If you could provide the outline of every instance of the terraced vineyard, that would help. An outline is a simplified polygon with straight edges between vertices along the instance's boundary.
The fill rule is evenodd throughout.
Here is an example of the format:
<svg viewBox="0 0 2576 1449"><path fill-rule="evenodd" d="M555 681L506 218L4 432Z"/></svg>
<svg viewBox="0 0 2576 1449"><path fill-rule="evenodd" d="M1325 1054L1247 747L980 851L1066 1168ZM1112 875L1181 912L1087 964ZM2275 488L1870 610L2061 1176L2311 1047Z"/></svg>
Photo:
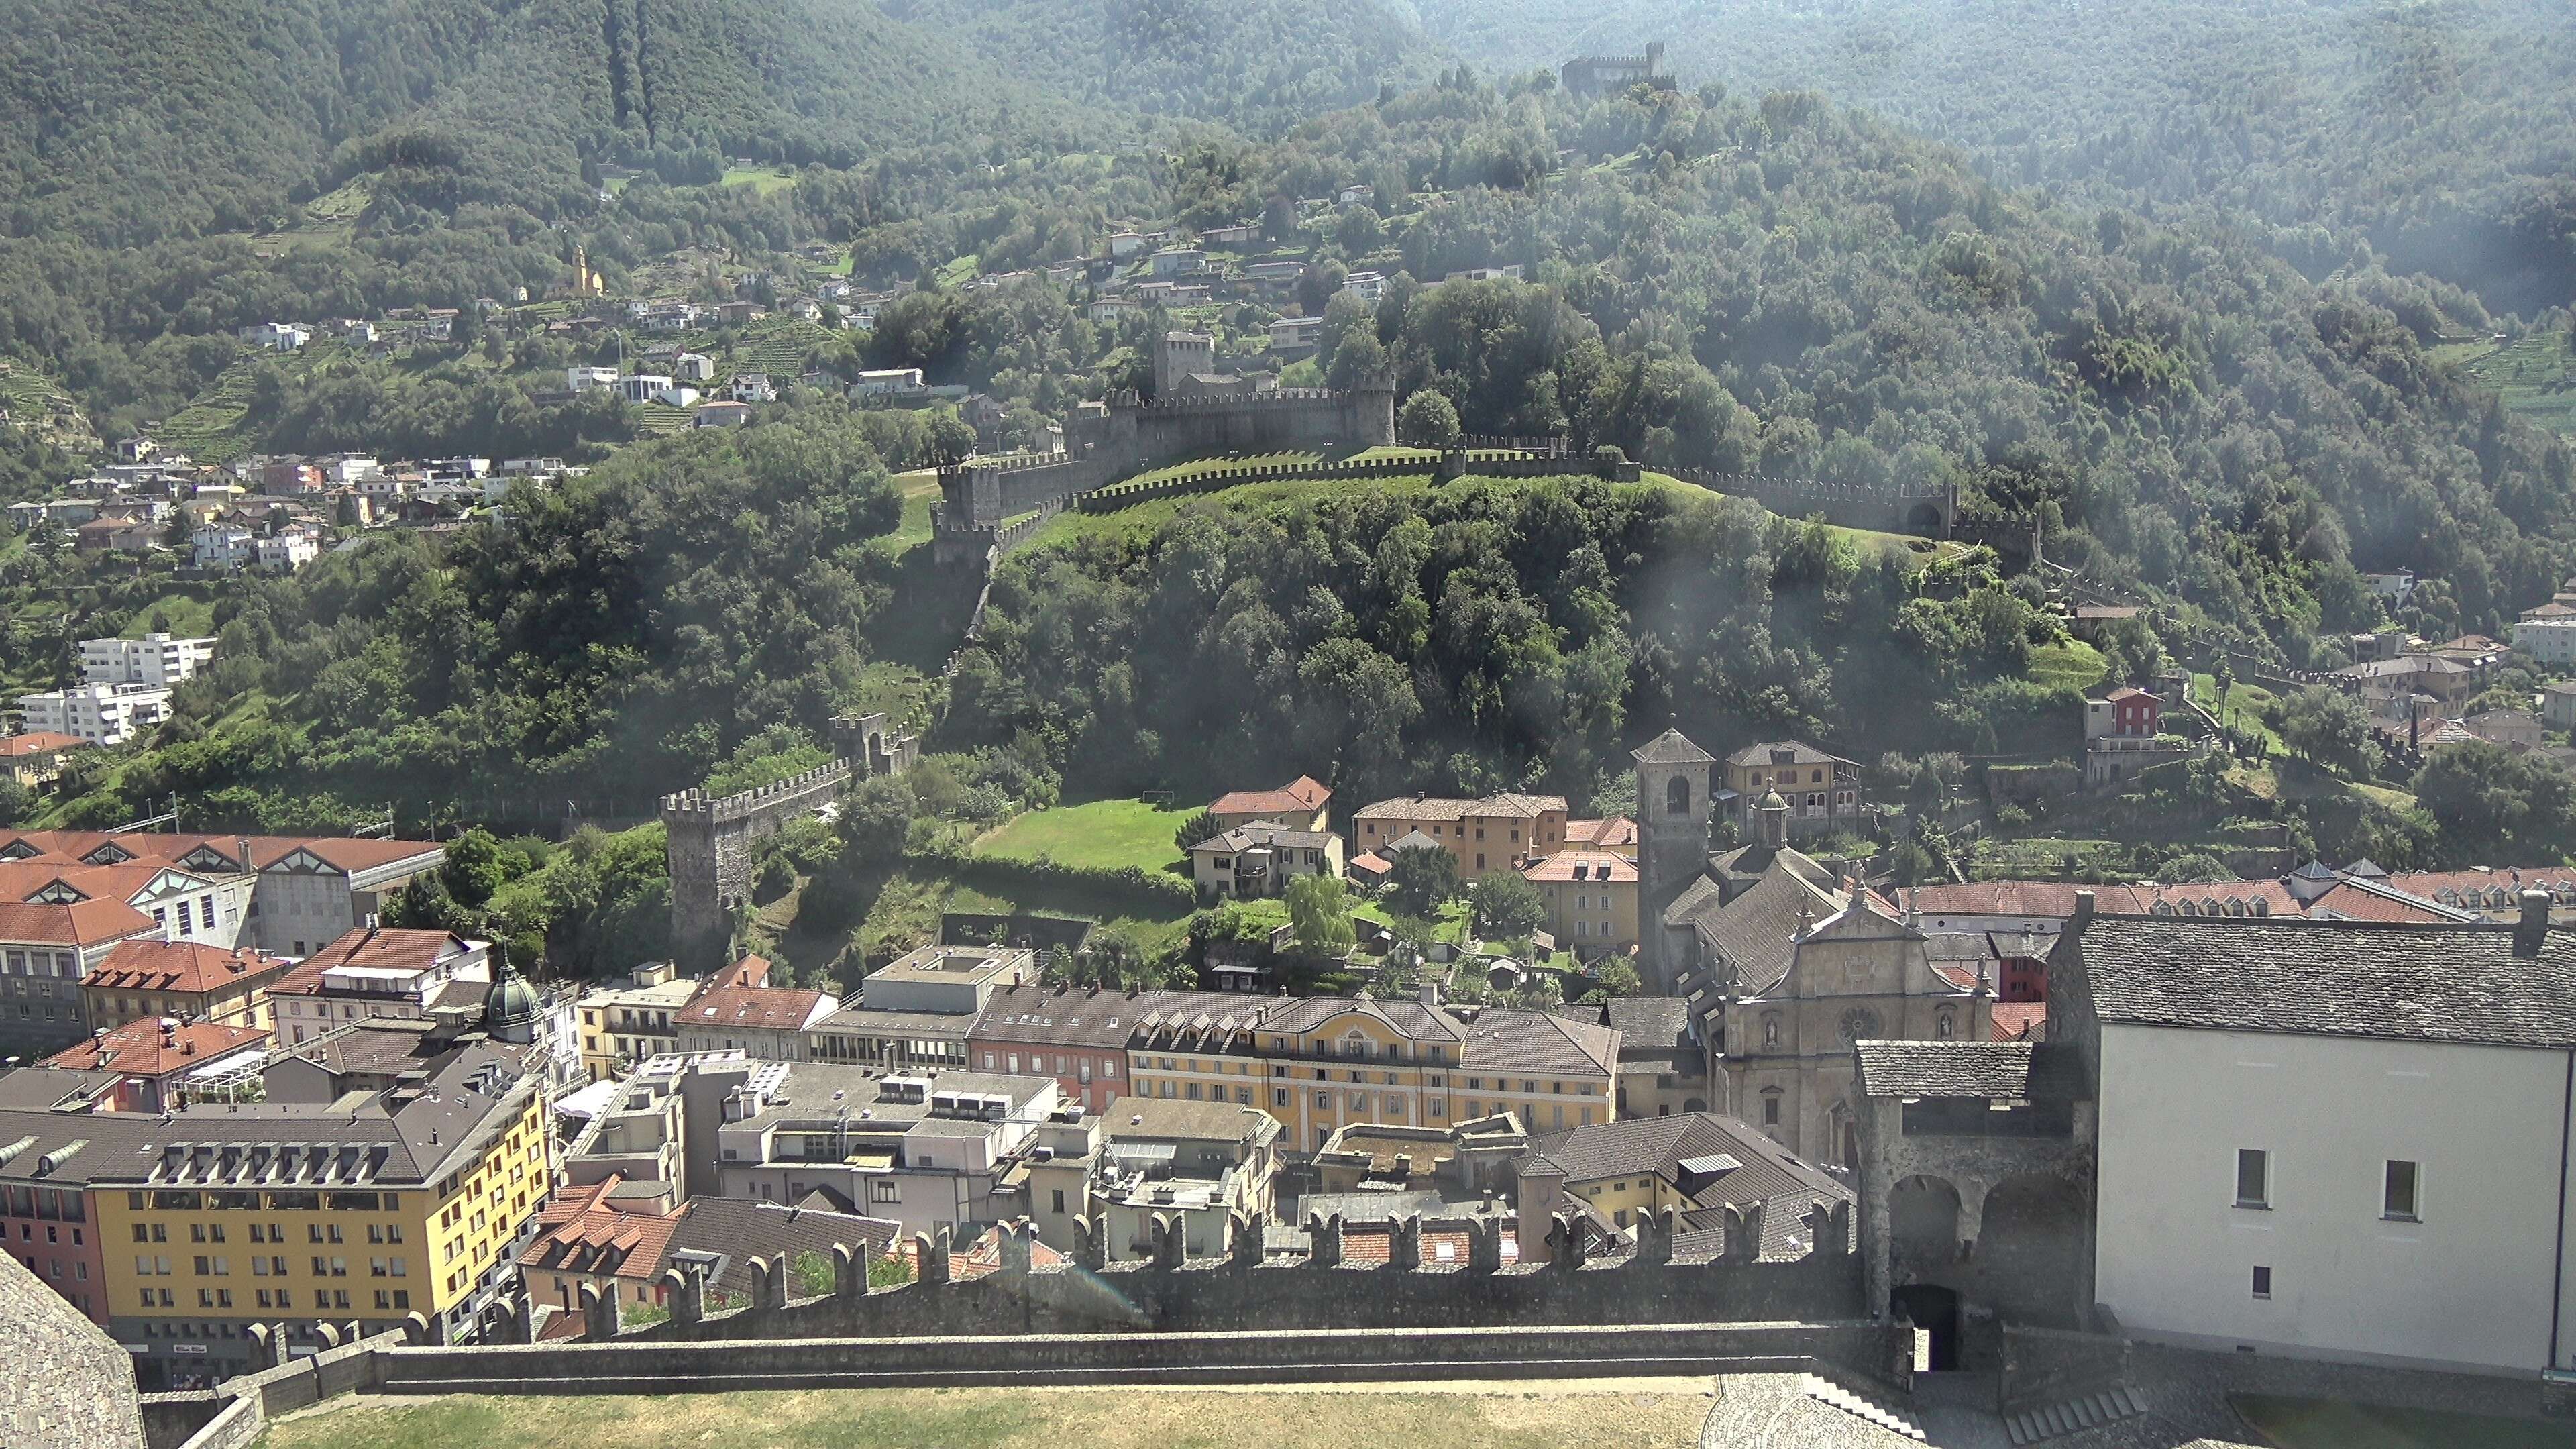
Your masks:
<svg viewBox="0 0 2576 1449"><path fill-rule="evenodd" d="M2576 437L2576 330L2536 335L2503 346L2487 342L2455 344L2436 349L2436 357L2449 362L2476 385L2501 394L2509 410L2538 425Z"/></svg>
<svg viewBox="0 0 2576 1449"><path fill-rule="evenodd" d="M769 319L755 327L736 348L732 361L734 373L765 372L774 379L793 379L804 372L804 357L810 349L833 338L833 334L819 325L790 317Z"/></svg>

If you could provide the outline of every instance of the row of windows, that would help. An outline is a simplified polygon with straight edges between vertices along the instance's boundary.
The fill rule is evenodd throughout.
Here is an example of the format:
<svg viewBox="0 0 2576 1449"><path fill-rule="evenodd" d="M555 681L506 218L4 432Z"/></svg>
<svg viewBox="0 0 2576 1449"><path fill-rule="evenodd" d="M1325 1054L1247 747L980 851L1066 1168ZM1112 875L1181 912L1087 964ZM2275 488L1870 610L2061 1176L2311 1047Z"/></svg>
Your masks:
<svg viewBox="0 0 2576 1449"><path fill-rule="evenodd" d="M310 1258L312 1277L349 1277L350 1260L343 1256L316 1255ZM192 1264L196 1277L231 1277L231 1259L225 1255L195 1255ZM279 1255L259 1255L248 1258L251 1276L289 1276L289 1259ZM369 1277L408 1277L408 1259L404 1257L373 1257L368 1260ZM173 1260L168 1255L136 1255L134 1260L137 1276L165 1276L174 1274Z"/></svg>
<svg viewBox="0 0 2576 1449"><path fill-rule="evenodd" d="M259 1309L289 1310L304 1306L316 1311L348 1310L352 1305L349 1289L313 1289L300 1302L297 1289L255 1289L253 1299ZM231 1288L198 1288L196 1306L201 1309L230 1310L236 1306ZM383 1311L405 1311L411 1306L408 1289L378 1289L373 1292L374 1307ZM139 1306L146 1309L179 1307L171 1289L139 1288Z"/></svg>
<svg viewBox="0 0 2576 1449"><path fill-rule="evenodd" d="M63 1241L59 1224L45 1224L45 1241L49 1244L59 1244ZM22 1242L34 1242L36 1224L22 1222L19 1226L19 1237ZM85 1246L85 1230L74 1226L70 1231L69 1245L76 1247ZM5 1225L0 1225L0 1242L6 1239Z"/></svg>
<svg viewBox="0 0 2576 1449"><path fill-rule="evenodd" d="M48 1269L42 1275L58 1282L66 1278L63 1261L59 1257L47 1259ZM69 1276L79 1281L87 1282L90 1276L88 1262L75 1259L72 1264L73 1272ZM38 1273L37 1260L33 1255L20 1254L21 1261L31 1273ZM85 1294L77 1299L81 1307L86 1311L87 1303Z"/></svg>
<svg viewBox="0 0 2576 1449"><path fill-rule="evenodd" d="M2388 1159L2384 1161L2380 1181L2380 1217L2394 1221L2421 1221L2421 1164L2413 1160ZM2262 1149L2239 1149L2237 1153L2235 1203L2238 1208L2265 1210L2273 1208L2270 1152Z"/></svg>

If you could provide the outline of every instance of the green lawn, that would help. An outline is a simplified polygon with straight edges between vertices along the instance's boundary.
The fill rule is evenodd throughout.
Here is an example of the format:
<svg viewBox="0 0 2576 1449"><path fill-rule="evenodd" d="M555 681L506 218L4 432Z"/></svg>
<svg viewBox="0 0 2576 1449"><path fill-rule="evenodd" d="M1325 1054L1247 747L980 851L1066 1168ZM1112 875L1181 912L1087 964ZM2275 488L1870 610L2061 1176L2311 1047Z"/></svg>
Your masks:
<svg viewBox="0 0 2576 1449"><path fill-rule="evenodd" d="M855 1390L618 1397L446 1397L422 1401L376 1400L305 1415L271 1426L257 1443L266 1449L535 1449L613 1442L642 1445L702 1445L712 1449L1048 1449L1077 1444L1096 1449L1197 1449L1256 1444L1275 1449L1338 1449L1362 1443L1385 1449L1542 1449L1594 1437L1605 1418L1617 1422L1616 1442L1639 1449L1686 1449L1697 1444L1707 1407L1704 1378L1532 1383L1451 1392L1340 1387L1312 1391L1068 1390Z"/></svg>
<svg viewBox="0 0 2576 1449"><path fill-rule="evenodd" d="M781 173L774 168L762 167L758 168L727 168L721 179L721 184L727 186L748 186L763 195L790 188L796 183L792 175Z"/></svg>
<svg viewBox="0 0 2576 1449"><path fill-rule="evenodd" d="M182 637L206 637L214 633L213 606L209 598L199 596L212 592L201 585L187 590L166 594L136 612L124 630L124 637L139 638L153 630L153 618L157 614L162 616L172 634Z"/></svg>
<svg viewBox="0 0 2576 1449"><path fill-rule="evenodd" d="M2576 1425L2559 1423L2353 1404L2338 1401L2239 1394L2230 1400L2237 1411L2279 1449L2576 1449Z"/></svg>
<svg viewBox="0 0 2576 1449"><path fill-rule="evenodd" d="M936 469L921 469L898 474L894 478L904 500L901 520L895 533L889 536L888 543L898 553L930 541L934 532L932 510L941 493Z"/></svg>
<svg viewBox="0 0 2576 1449"><path fill-rule="evenodd" d="M1138 800L1114 799L1026 812L976 841L974 854L1007 859L1048 860L1073 867L1111 869L1132 865L1151 872L1178 864L1185 858L1174 842L1174 832L1199 807L1194 803L1176 802L1176 808L1164 809Z"/></svg>
<svg viewBox="0 0 2576 1449"><path fill-rule="evenodd" d="M2033 681L2050 686L2063 686L2081 690L2090 688L2102 679L2108 668L2107 662L2094 646L2080 640L2070 640L2064 643L2040 646L2032 650L2028 674Z"/></svg>

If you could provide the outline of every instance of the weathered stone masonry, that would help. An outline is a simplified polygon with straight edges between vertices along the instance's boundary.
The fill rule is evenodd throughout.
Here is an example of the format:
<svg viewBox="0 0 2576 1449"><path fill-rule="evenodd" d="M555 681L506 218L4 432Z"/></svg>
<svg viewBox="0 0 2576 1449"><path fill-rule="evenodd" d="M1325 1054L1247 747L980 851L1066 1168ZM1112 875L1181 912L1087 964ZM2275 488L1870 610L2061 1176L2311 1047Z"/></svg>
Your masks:
<svg viewBox="0 0 2576 1449"><path fill-rule="evenodd" d="M732 911L751 897L754 845L796 820L813 816L833 804L852 779L903 772L917 756L917 739L890 729L883 714L834 719L834 743L843 755L832 763L764 787L719 799L695 788L662 797L661 813L666 829L666 862L670 876L674 959L685 970L703 970L722 965L730 944Z"/></svg>

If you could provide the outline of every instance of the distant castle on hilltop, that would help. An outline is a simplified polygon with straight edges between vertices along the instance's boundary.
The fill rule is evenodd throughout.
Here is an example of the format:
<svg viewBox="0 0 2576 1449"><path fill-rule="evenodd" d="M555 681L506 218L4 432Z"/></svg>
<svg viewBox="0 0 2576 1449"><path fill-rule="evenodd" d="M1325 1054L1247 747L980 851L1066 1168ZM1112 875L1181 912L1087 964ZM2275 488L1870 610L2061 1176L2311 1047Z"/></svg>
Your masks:
<svg viewBox="0 0 2576 1449"><path fill-rule="evenodd" d="M1662 68L1665 47L1661 41L1649 43L1641 56L1586 56L1567 61L1560 69L1561 84L1568 93L1597 96L1621 91L1640 82L1664 91L1676 88L1672 76Z"/></svg>
<svg viewBox="0 0 2576 1449"><path fill-rule="evenodd" d="M1395 441L1393 388L1380 380L1350 390L1266 388L1244 378L1215 372L1214 339L1205 334L1173 330L1157 340L1153 371L1156 395L1149 400L1130 390L1078 406L1067 427L1065 458L1024 463L966 463L941 469L942 496L935 515L935 557L945 564L983 559L1004 521L1062 506L1072 496L1173 458L1220 452L1322 451L1388 446Z"/></svg>

